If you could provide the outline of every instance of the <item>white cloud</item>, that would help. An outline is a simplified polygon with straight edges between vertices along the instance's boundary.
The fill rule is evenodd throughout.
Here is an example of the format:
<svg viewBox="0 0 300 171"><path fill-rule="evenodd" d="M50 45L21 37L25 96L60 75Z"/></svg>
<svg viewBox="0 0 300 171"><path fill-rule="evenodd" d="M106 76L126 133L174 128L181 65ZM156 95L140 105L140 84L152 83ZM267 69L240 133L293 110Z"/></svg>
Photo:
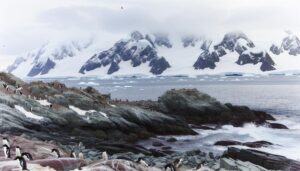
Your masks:
<svg viewBox="0 0 300 171"><path fill-rule="evenodd" d="M218 37L228 31L237 30L242 30L257 38L262 42L275 37L284 30L289 29L295 32L300 29L300 22L298 22L298 16L300 16L300 10L296 9L300 6L300 1L296 0L100 0L28 0L24 1L20 0L0 0L0 65L8 60L8 56L14 55L29 51L52 39L75 39L95 35L106 38L112 35L124 35L136 29L144 31L160 31L167 32L205 34L214 37Z"/></svg>

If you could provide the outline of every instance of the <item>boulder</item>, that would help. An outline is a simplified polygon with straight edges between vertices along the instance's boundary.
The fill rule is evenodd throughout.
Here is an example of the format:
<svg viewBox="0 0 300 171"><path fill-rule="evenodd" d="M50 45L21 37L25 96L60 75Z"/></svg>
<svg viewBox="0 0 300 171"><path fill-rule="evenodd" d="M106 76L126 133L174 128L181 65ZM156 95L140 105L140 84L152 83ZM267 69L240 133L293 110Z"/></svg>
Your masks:
<svg viewBox="0 0 300 171"><path fill-rule="evenodd" d="M300 170L300 162L295 160L289 159L283 156L277 155L272 154L255 150L247 149L238 149L233 147L229 147L227 151L223 156L226 157L232 158L236 160L247 161L263 167L267 169L274 170L295 171Z"/></svg>
<svg viewBox="0 0 300 171"><path fill-rule="evenodd" d="M236 145L245 146L253 148L259 148L269 146L274 144L271 143L266 141L262 141L248 142L243 142L228 140L224 140L222 141L218 141L213 145L226 146L231 146Z"/></svg>
<svg viewBox="0 0 300 171"><path fill-rule="evenodd" d="M266 120L275 120L272 116L264 112L260 111L256 111L252 110L245 106L235 106L231 104L223 104L207 94L200 92L196 89L173 89L166 92L161 96L159 97L158 102L165 106L166 112L170 115L175 115L185 120L189 123L197 125L202 124L216 124L220 125L225 124L231 124L235 126L241 126L245 123L252 122L258 124L262 124L266 123Z"/></svg>

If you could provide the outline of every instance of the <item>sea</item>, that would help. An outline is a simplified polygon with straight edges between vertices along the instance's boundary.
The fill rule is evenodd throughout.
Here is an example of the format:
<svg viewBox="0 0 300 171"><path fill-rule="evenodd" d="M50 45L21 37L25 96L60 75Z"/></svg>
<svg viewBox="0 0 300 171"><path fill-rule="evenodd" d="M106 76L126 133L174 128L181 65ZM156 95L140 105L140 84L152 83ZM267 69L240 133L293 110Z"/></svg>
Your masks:
<svg viewBox="0 0 300 171"><path fill-rule="evenodd" d="M221 140L234 140L242 142L249 142L262 140L271 142L273 145L266 147L259 148L259 150L285 156L300 161L300 75L218 75L205 75L193 77L182 76L158 77L150 77L136 76L104 78L95 76L93 77L70 77L48 78L42 78L42 80L48 82L56 80L64 83L68 86L77 87L83 87L92 86L102 93L111 94L111 99L134 100L156 100L166 91L171 89L188 88L195 88L202 92L206 93L224 103L231 103L235 105L245 105L253 109L265 111L271 114L277 119L276 123L282 123L290 128L286 130L280 129L272 129L265 126L257 126L251 123L247 124L242 127L234 127L226 125L217 130L194 130L200 134L193 136L157 136L137 143L147 148L162 148L152 146L152 141L158 141L171 148L175 151L186 151L198 149L204 151L211 151L218 155L222 154L227 147L215 146L214 143ZM175 137L178 141L172 143L168 143L164 140L170 137ZM240 146L236 146L240 148L247 148ZM27 81L34 81L33 78Z"/></svg>

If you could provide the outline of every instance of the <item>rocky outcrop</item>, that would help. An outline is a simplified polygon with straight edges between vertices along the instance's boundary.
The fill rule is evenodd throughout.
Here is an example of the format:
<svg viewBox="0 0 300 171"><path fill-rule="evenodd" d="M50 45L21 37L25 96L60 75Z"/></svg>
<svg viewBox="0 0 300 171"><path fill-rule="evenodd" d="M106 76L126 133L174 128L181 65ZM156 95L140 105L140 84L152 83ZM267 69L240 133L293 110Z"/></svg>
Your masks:
<svg viewBox="0 0 300 171"><path fill-rule="evenodd" d="M222 169L227 170L238 170L245 171L243 170L258 171L268 171L268 169L266 169L260 166L254 164L250 162L245 162L238 160L234 160L230 158L221 158L220 161L220 165L219 169L222 170Z"/></svg>
<svg viewBox="0 0 300 171"><path fill-rule="evenodd" d="M138 140L159 134L163 135L168 134L196 134L189 127L187 123L176 118L162 113L141 108L137 106L129 106L124 104L114 105L109 104L110 99L109 95L105 95L90 87L85 89L69 88L64 85L57 82L44 83L42 82L34 82L29 84L25 83L22 86L23 95L15 94L13 87L8 91L1 85L0 90L0 105L1 119L0 132L16 135L25 134L30 137L46 140L53 140L63 144L67 143L71 141L77 143L82 142L92 147L115 152L123 151L130 148L134 151L149 153L149 151L131 146L119 146L124 142L134 142ZM100 144L105 142L111 145L104 146ZM17 80L9 82L15 83ZM92 137L88 139L85 137ZM112 141L115 143L108 143Z"/></svg>
<svg viewBox="0 0 300 171"><path fill-rule="evenodd" d="M150 72L155 75L158 75L164 72L170 65L165 58L158 56L155 45L161 46L165 46L169 48L172 46L167 38L168 37L157 35L153 38L148 35L145 36L139 32L135 30L131 35L130 39L126 40L121 40L114 44L114 46L108 50L96 54L87 61L81 68L79 72L83 74L86 72L94 70L94 69L109 66L107 74L112 74L116 72L120 69L119 64L122 62L130 62L132 67L137 67L143 64L149 63L148 64L150 68Z"/></svg>
<svg viewBox="0 0 300 171"><path fill-rule="evenodd" d="M251 110L245 106L236 106L229 104L223 104L218 101L214 98L204 93L199 92L197 89L184 89L174 90L175 89L167 91L164 95L160 96L158 102L163 105L167 113L184 118L188 122L194 124L231 124L235 126L242 126L244 123L251 122L258 124L266 123L266 120L275 120L272 116L264 112Z"/></svg>
<svg viewBox="0 0 300 171"><path fill-rule="evenodd" d="M292 160L282 156L276 155L271 154L255 150L245 149L239 149L231 147L230 147L226 153L224 155L225 157L229 157L237 160L246 161L250 162L263 167L267 169L274 170L295 171L296 171L300 170L300 162L298 161Z"/></svg>

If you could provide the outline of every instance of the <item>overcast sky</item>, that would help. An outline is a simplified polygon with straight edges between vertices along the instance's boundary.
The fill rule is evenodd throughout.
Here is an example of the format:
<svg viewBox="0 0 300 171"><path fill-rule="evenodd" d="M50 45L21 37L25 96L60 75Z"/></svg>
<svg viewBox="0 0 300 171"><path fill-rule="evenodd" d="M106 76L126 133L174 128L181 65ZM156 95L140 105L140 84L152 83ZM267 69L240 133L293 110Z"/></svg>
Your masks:
<svg viewBox="0 0 300 171"><path fill-rule="evenodd" d="M272 37L285 30L291 30L294 32L300 31L300 24L299 20L300 12L299 8L300 4L300 0L0 0L0 69L16 56L29 51L40 46L44 43L49 41L78 39L90 37L95 35L107 38L112 35L117 36L126 35L133 30L137 30L153 32L169 32L185 34L194 34L214 36L223 34L228 31L242 30L252 35L262 35L260 42L267 37Z"/></svg>

